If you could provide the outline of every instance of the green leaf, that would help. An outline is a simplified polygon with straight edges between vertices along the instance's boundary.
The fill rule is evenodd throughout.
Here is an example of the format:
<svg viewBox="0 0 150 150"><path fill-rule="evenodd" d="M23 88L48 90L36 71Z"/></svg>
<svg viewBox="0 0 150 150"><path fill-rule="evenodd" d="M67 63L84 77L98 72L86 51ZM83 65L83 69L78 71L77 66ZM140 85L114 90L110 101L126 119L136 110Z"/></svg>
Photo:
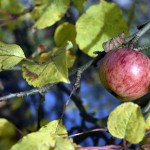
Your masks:
<svg viewBox="0 0 150 150"><path fill-rule="evenodd" d="M75 45L75 41L76 33L75 26L72 24L67 22L63 22L65 23L60 24L55 31L54 38L55 42L58 47L63 46L65 44L66 44L67 41L71 41L73 44L74 45Z"/></svg>
<svg viewBox="0 0 150 150"><path fill-rule="evenodd" d="M36 21L33 27L38 29L42 29L48 27L52 25L58 21L63 17L67 10L69 6L70 2L70 0L48 0L50 1L46 1L42 2L42 4L35 7L32 13L33 17Z"/></svg>
<svg viewBox="0 0 150 150"><path fill-rule="evenodd" d="M102 46L103 42L105 42L112 38L113 37L123 32L123 30L126 34L127 36L129 33L129 31L125 21L123 18L122 12L120 8L115 5L114 3L110 3L103 0L102 0L100 4L92 6L88 9L87 10L85 14L81 15L76 24L76 30L77 32L76 41L82 51L90 56L94 57L96 56L92 53L95 51L103 51Z"/></svg>
<svg viewBox="0 0 150 150"><path fill-rule="evenodd" d="M19 0L1 0L0 3L0 9L1 9L7 12L8 15L8 13L15 14L19 14L24 10L24 6L19 2L17 1Z"/></svg>
<svg viewBox="0 0 150 150"><path fill-rule="evenodd" d="M148 116L146 120L146 130L150 130L150 114L148 114Z"/></svg>
<svg viewBox="0 0 150 150"><path fill-rule="evenodd" d="M0 149L3 150L10 150L10 149L12 146L13 145L17 142L13 140L15 139L10 138L12 139L6 138L2 138L0 141ZM7 128L6 126L5 130Z"/></svg>
<svg viewBox="0 0 150 150"><path fill-rule="evenodd" d="M139 106L136 104L129 102L128 103L124 103L120 105L114 110L113 110L109 116L107 124L109 132L115 137L127 140L128 141L131 143L135 144L140 142L143 138L145 134L145 122L141 111Z"/></svg>
<svg viewBox="0 0 150 150"><path fill-rule="evenodd" d="M55 136L50 134L51 133L45 132L34 132L36 133L27 134L29 135L25 136L20 140L13 146L12 147L10 150L49 150L49 149L54 147L55 145Z"/></svg>
<svg viewBox="0 0 150 150"><path fill-rule="evenodd" d="M50 55L44 57L44 59L47 61L41 61L45 63L39 64L28 62L24 62L22 66L23 76L25 78L29 85L33 85L35 87L40 87L40 88L49 83L63 82L70 83L69 79L68 78L67 54L67 50L72 46L71 42L65 47L53 49L54 50L50 52Z"/></svg>
<svg viewBox="0 0 150 150"><path fill-rule="evenodd" d="M5 70L11 68L17 64L23 59L25 58L25 56L20 46L19 46L15 44L5 44L1 42L0 43L0 71Z"/></svg>
<svg viewBox="0 0 150 150"><path fill-rule="evenodd" d="M83 12L84 10L84 5L83 7L84 3L87 3L87 0L72 0L72 1L76 7L79 11L79 12Z"/></svg>
<svg viewBox="0 0 150 150"><path fill-rule="evenodd" d="M29 134L26 136L25 136L10 149L13 150L48 150L66 150L64 149L70 150L74 150L74 145L73 147L72 141L68 140L69 139L64 138L64 134L66 138L67 132L65 128L62 124L61 121L59 125L58 124L58 121L59 120L57 120L49 123L45 126L40 129L39 131ZM58 126L58 130L59 131L55 133L57 126L57 124Z"/></svg>
<svg viewBox="0 0 150 150"><path fill-rule="evenodd" d="M4 118L0 118L0 138L9 138L13 137L16 133L16 129L14 125L6 119Z"/></svg>

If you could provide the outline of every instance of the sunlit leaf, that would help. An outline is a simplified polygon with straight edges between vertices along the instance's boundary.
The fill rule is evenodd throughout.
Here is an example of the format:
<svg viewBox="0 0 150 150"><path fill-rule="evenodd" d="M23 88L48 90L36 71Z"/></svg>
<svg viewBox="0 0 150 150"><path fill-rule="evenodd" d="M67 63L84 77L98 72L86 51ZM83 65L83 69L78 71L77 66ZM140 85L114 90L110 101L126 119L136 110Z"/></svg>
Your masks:
<svg viewBox="0 0 150 150"><path fill-rule="evenodd" d="M1 42L0 43L0 71L5 70L11 68L17 64L23 59L25 58L25 56L22 49L21 48L21 47L15 44L5 44Z"/></svg>
<svg viewBox="0 0 150 150"><path fill-rule="evenodd" d="M75 26L73 24L66 22L61 24L57 27L57 28L55 32L54 37L55 42L58 47L63 46L65 44L66 44L67 41L71 41L73 44L74 46L75 42L76 33Z"/></svg>
<svg viewBox="0 0 150 150"><path fill-rule="evenodd" d="M109 116L107 124L109 132L115 137L127 140L128 141L131 143L135 144L140 142L143 138L145 134L145 122L141 111L139 106L136 104L130 102L128 103L124 103L120 105L114 110L113 110Z"/></svg>
<svg viewBox="0 0 150 150"><path fill-rule="evenodd" d="M36 87L42 87L47 84L49 83L64 82L68 83L70 82L68 78L68 74L67 57L67 50L72 46L71 42L65 47L53 49L54 50L50 52L50 55L45 55L45 57L43 59L47 60L42 62L44 62L43 64L39 64L28 62L24 62L22 66L23 76L25 78L29 85L32 85Z"/></svg>
<svg viewBox="0 0 150 150"><path fill-rule="evenodd" d="M55 141L54 137L56 136L49 134L51 133L45 132L34 132L36 133L27 134L29 135L25 136L18 142L13 146L12 146L11 150L49 150L49 149L54 147L55 145Z"/></svg>
<svg viewBox="0 0 150 150"><path fill-rule="evenodd" d="M70 140L62 138L63 137L57 136L55 138L56 141L55 150L75 150L75 149L72 144Z"/></svg>
<svg viewBox="0 0 150 150"><path fill-rule="evenodd" d="M76 7L79 11L79 12L83 12L84 10L84 5L83 7L84 3L87 3L87 0L72 0L72 1Z"/></svg>
<svg viewBox="0 0 150 150"><path fill-rule="evenodd" d="M74 150L74 145L73 147L72 141L68 140L69 139L64 138L64 134L66 138L67 132L65 128L62 124L61 121L59 125L58 124L58 119L57 121L53 121L49 123L43 127L38 131L27 135L28 136L25 136L10 149L13 150L20 150L18 149L25 150L66 150L64 149L70 150ZM56 133L56 129L58 125L58 130Z"/></svg>
<svg viewBox="0 0 150 150"><path fill-rule="evenodd" d="M0 138L8 138L13 137L16 133L16 129L14 125L6 119L4 118L0 118Z"/></svg>
<svg viewBox="0 0 150 150"><path fill-rule="evenodd" d="M115 3L110 3L103 0L98 5L94 5L88 8L85 14L81 15L81 16L76 23L76 28L77 32L76 41L79 46L81 50L90 56L94 57L96 56L92 53L95 51L103 51L103 50L102 46L103 42L107 41L113 37L123 32L123 30L126 34L127 36L129 33L129 31L125 21L123 17L121 9L114 4Z"/></svg>
<svg viewBox="0 0 150 150"><path fill-rule="evenodd" d="M150 114L149 114L146 120L146 130L150 130Z"/></svg>
<svg viewBox="0 0 150 150"><path fill-rule="evenodd" d="M40 4L35 7L32 13L33 17L36 21L33 27L38 29L42 29L48 27L52 25L58 21L63 17L67 10L69 6L70 0L58 0L52 1L54 0L50 0L48 1L44 1Z"/></svg>
<svg viewBox="0 0 150 150"><path fill-rule="evenodd" d="M62 121L58 122L58 120L53 120L55 121L50 122L44 126L40 128L40 130L38 131L44 132L48 132L52 134L58 133L57 134L57 135L65 137L63 136L67 136L67 131L65 127L62 123ZM57 128L57 133L56 130L56 126ZM59 122L59 126L58 124Z"/></svg>

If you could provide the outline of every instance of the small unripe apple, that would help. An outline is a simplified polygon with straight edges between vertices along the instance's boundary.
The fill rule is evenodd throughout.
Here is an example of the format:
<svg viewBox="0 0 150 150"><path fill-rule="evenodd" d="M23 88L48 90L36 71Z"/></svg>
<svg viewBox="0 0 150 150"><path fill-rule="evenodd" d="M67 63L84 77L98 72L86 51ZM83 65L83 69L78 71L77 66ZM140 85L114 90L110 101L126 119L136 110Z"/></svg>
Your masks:
<svg viewBox="0 0 150 150"><path fill-rule="evenodd" d="M139 98L143 96L149 91L150 87L150 59L145 55L140 52L127 48L123 48L121 49L113 50L107 53L101 61L100 64L100 79L105 88L114 93L121 99L124 100L134 100Z"/></svg>

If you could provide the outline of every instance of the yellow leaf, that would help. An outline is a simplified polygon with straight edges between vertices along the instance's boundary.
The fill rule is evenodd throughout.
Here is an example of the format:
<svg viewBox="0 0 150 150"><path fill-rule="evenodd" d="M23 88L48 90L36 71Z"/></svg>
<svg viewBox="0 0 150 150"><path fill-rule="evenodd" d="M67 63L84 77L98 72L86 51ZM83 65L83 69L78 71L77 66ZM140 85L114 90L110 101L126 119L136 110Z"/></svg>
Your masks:
<svg viewBox="0 0 150 150"><path fill-rule="evenodd" d="M145 121L139 106L136 104L129 102L128 103L124 103L120 105L115 109L113 110L109 116L107 124L109 132L115 137L127 140L128 141L133 144L139 143L143 138L145 134Z"/></svg>
<svg viewBox="0 0 150 150"><path fill-rule="evenodd" d="M69 79L68 78L68 74L67 57L67 50L71 48L69 47L73 44L67 44L67 46L60 48L53 49L48 55L45 54L42 58L44 63L40 64L37 64L29 62L24 62L22 66L23 76L25 78L29 85L33 85L34 87L38 87L40 88L49 83L53 83L60 82L70 83Z"/></svg>
<svg viewBox="0 0 150 150"><path fill-rule="evenodd" d="M103 0L98 5L94 5L88 8L86 12L82 15L80 17L77 21L76 24L76 32L77 30L76 42L79 46L82 51L92 57L93 57L97 56L92 53L95 51L103 51L102 44L110 39L115 36L116 36L124 31L126 34L127 35L129 34L129 30L125 21L122 14L122 10L113 3L107 2Z"/></svg>

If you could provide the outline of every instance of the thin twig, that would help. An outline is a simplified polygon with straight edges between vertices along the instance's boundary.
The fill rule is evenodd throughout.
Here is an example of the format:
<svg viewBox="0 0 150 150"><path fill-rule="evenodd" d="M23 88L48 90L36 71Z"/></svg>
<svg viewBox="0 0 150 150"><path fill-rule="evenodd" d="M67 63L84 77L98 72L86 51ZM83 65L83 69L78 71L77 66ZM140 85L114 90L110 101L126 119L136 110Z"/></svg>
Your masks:
<svg viewBox="0 0 150 150"><path fill-rule="evenodd" d="M138 31L134 34L130 36L126 39L124 44L126 44L130 42L132 43L132 41L135 41L145 34L149 29L150 31L150 21L148 22Z"/></svg>
<svg viewBox="0 0 150 150"><path fill-rule="evenodd" d="M86 64L79 68L78 67L77 73L76 80L72 88L72 90L69 95L69 97L66 102L63 108L62 114L60 118L56 127L55 134L57 132L59 124L63 117L65 112L66 108L70 101L72 96L73 96L73 94L75 91L76 90L80 87L80 82L82 73L92 65L95 61L95 59L93 59ZM99 53L98 56L100 55L101 57L101 53Z"/></svg>
<svg viewBox="0 0 150 150"><path fill-rule="evenodd" d="M5 14L9 15L9 17L7 18L0 18L0 22L7 21L15 20L24 15L32 11L34 7L32 7L27 9L26 9L22 12L19 14L12 14L5 12ZM0 11L0 13L3 13L4 14L4 12Z"/></svg>
<svg viewBox="0 0 150 150"><path fill-rule="evenodd" d="M83 105L82 106L82 102L81 99L77 97L78 96L73 94L72 97L71 97L74 103L78 109L80 113L81 116L86 119L86 121L93 123L98 126L106 126L104 125L106 122L107 118L103 118L103 121L97 118L96 118L93 116L87 113ZM63 84L59 84L59 86L57 87L61 88L61 90L65 92L65 93L69 95L70 94L70 90L65 86ZM100 123L103 122L103 125Z"/></svg>
<svg viewBox="0 0 150 150"><path fill-rule="evenodd" d="M68 138L72 138L76 136L81 136L79 135L87 134L93 132L106 131L108 130L106 129L94 129L92 130L87 131L79 133L78 133L68 136Z"/></svg>
<svg viewBox="0 0 150 150"><path fill-rule="evenodd" d="M123 147L122 147L118 145L109 145L107 146L98 146L84 147L79 148L76 150L123 150Z"/></svg>
<svg viewBox="0 0 150 150"><path fill-rule="evenodd" d="M55 132L56 133L57 133L59 125L65 113L66 108L68 105L70 101L71 97L76 89L75 89L74 85L73 88L64 106L63 107L62 113L56 127Z"/></svg>
<svg viewBox="0 0 150 150"><path fill-rule="evenodd" d="M148 113L150 112L150 100L144 108L143 111L144 116Z"/></svg>
<svg viewBox="0 0 150 150"><path fill-rule="evenodd" d="M15 93L11 94L1 97L0 96L0 101L3 101L8 100L14 98L23 97L36 94L37 93L45 93L49 91L51 87L59 83L55 83L53 84L48 84L43 87L44 88L37 89L33 89L31 90L18 93ZM98 56L91 60L86 64L80 67L83 71L84 71L92 65L94 65L94 63L98 61L98 57L100 60L100 56L98 54ZM77 73L78 70L73 70L75 71L70 72L69 77Z"/></svg>
<svg viewBox="0 0 150 150"><path fill-rule="evenodd" d="M44 95L40 95L40 100L39 105L37 109L37 130L39 130L41 126L41 120L43 116L42 115L42 109L43 111L42 107L43 109L43 103L45 99L44 100Z"/></svg>
<svg viewBox="0 0 150 150"><path fill-rule="evenodd" d="M18 66L5 70L2 71L21 71L21 67Z"/></svg>
<svg viewBox="0 0 150 150"><path fill-rule="evenodd" d="M33 90L17 93L12 94L5 96L1 97L0 100L1 101L3 101L14 98L27 96L32 95L37 93L41 93L42 91L42 93L46 92L54 85L56 84L49 84L40 89L31 89ZM150 22L148 22L145 26L141 28L138 32L129 37L125 40L125 44L129 43L129 42L135 38L140 37L150 29ZM93 65L98 62L101 58L103 56L99 55L98 56L91 60L86 64L81 67L82 69L82 67L84 68L83 71L85 70L92 65ZM78 70L76 70L72 72L68 75L70 76L74 75L77 71ZM105 55L103 51L102 54L103 55Z"/></svg>
<svg viewBox="0 0 150 150"><path fill-rule="evenodd" d="M0 96L0 101L4 101L15 98L23 97L36 94L37 93L42 93L40 94L45 93L51 88L51 87L55 85L56 84L49 84L43 87L44 88L37 89L33 89L31 90L18 93L15 93L11 94L1 97Z"/></svg>

